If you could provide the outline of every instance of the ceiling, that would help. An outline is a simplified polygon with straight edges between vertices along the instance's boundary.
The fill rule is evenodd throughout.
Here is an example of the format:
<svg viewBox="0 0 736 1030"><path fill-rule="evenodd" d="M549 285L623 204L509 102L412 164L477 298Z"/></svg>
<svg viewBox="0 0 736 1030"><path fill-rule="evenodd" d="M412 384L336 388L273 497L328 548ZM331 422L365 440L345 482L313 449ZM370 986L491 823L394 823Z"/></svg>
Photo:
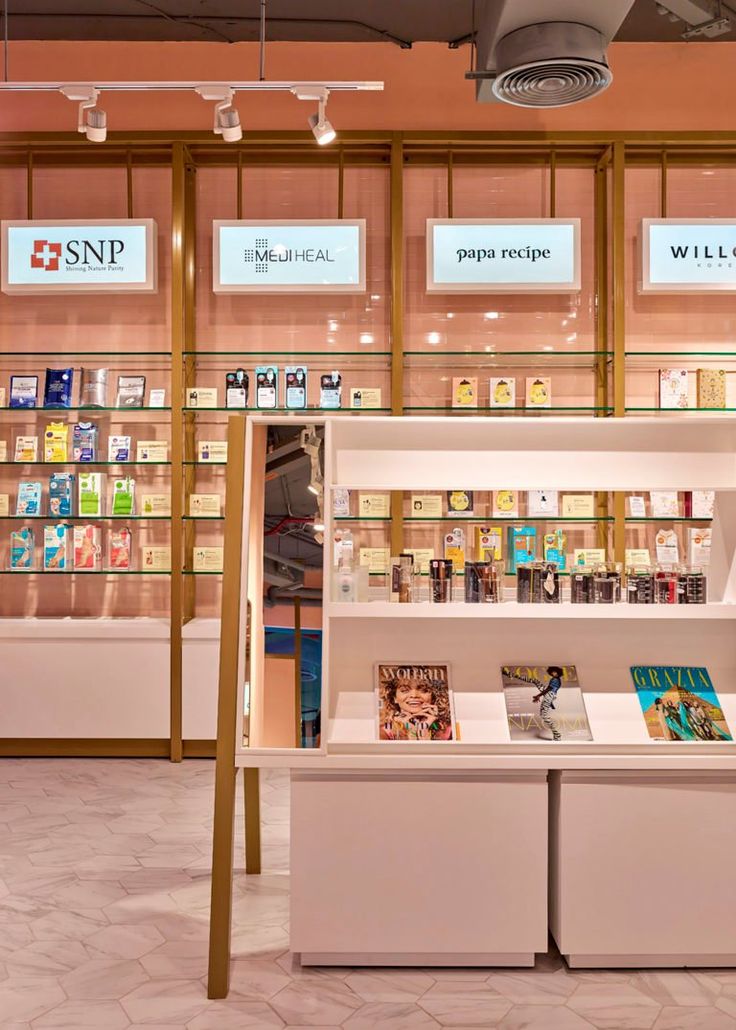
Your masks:
<svg viewBox="0 0 736 1030"><path fill-rule="evenodd" d="M214 41L230 42L258 40L260 0L3 0L9 6L8 33L10 39L57 40ZM322 42L389 42L405 47L420 41L444 42L465 41L471 33L473 0L267 0L267 40ZM615 38L624 41L658 42L680 41L685 25L659 13L655 0L636 0ZM712 41L736 40L736 3L722 3L723 13L731 15L734 28ZM554 19L558 3L549 0L550 18Z"/></svg>

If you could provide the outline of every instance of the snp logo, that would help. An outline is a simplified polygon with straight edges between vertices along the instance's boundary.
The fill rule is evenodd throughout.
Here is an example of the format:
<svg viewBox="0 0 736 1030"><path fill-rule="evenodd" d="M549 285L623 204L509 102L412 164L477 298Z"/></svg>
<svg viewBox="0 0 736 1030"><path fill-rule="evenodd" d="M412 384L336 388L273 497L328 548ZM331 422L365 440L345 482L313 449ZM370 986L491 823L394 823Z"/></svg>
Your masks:
<svg viewBox="0 0 736 1030"><path fill-rule="evenodd" d="M41 269L45 271L52 272L59 270L59 264L62 252L62 244L50 242L46 240L35 240L33 250L30 256L30 267L33 269Z"/></svg>

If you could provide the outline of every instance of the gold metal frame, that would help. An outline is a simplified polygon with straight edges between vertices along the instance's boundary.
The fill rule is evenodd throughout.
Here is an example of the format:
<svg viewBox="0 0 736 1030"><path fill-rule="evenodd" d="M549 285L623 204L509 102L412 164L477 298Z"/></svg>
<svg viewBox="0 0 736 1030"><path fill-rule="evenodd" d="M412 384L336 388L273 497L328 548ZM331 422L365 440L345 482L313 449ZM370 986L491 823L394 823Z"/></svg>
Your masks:
<svg viewBox="0 0 736 1030"><path fill-rule="evenodd" d="M626 168L647 165L661 168L660 210L666 211L668 170L673 168L736 164L736 132L546 132L345 131L337 148L316 148L310 132L260 131L237 144L223 144L207 132L112 132L105 144L92 144L75 133L0 133L0 165L25 168L28 217L34 214L34 171L46 167L123 167L126 171L127 209L133 208L133 167L170 167L172 178L171 414L172 434L172 523L170 736L168 740L0 740L0 754L115 754L168 755L174 762L189 754L213 754L215 742L182 740L182 627L195 611L196 579L181 573L193 546L192 525L184 520L184 499L191 485L194 439L192 416L183 411L184 388L194 380L194 360L183 353L195 348L195 184L197 167L256 165L310 165L336 169L338 215L344 208L344 168L371 165L387 167L390 177L391 289L391 410L401 417L405 382L403 358L404 256L403 195L404 169L420 165L446 167L448 208L453 206L453 177L462 165L533 165L549 168L551 213L556 206L558 179L565 167L588 167L595 176L596 290L596 350L613 350L613 358L598 357L595 372L597 406L613 403L613 417L625 416L625 262L623 228ZM616 558L624 558L624 496L613 496L613 547ZM402 550L403 532L397 498L392 499L391 546ZM238 173L237 207L242 214L242 176ZM608 497L598 496L598 511L608 510Z"/></svg>

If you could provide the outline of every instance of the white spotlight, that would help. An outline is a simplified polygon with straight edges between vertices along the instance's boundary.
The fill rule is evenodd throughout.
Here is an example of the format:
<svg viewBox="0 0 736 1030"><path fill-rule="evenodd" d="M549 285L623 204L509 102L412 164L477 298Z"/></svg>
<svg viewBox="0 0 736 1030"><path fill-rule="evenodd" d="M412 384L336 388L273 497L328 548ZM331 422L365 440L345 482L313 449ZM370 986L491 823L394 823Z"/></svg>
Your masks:
<svg viewBox="0 0 736 1030"><path fill-rule="evenodd" d="M221 135L226 142L236 142L242 139L242 128L238 112L233 106L234 91L231 87L213 86L195 86L195 91L205 100L215 101L213 132L217 135Z"/></svg>
<svg viewBox="0 0 736 1030"><path fill-rule="evenodd" d="M308 122L318 144L325 145L335 140L337 134L333 126L326 117L326 105L330 90L323 86L303 85L292 86L291 92L300 100L316 100L318 104L318 112L309 117Z"/></svg>
<svg viewBox="0 0 736 1030"><path fill-rule="evenodd" d="M100 91L93 86L87 85L60 86L60 92L68 99L80 102L79 106L77 131L86 134L89 141L96 142L105 142L107 131L106 112L96 106Z"/></svg>

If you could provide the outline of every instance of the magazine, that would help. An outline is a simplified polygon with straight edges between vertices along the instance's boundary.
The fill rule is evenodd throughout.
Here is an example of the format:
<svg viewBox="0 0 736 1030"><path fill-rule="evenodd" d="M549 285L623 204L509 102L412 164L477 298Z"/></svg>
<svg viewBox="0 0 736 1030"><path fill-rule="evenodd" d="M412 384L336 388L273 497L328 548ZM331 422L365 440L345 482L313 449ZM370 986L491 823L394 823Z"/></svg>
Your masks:
<svg viewBox="0 0 736 1030"><path fill-rule="evenodd" d="M454 713L449 683L449 666L445 663L436 664L404 663L376 663L376 697L379 740L405 741L416 740L456 740Z"/></svg>
<svg viewBox="0 0 736 1030"><path fill-rule="evenodd" d="M538 740L561 741L593 740L575 665L566 665L516 664L502 667L502 677L510 737L512 741L534 742Z"/></svg>
<svg viewBox="0 0 736 1030"><path fill-rule="evenodd" d="M718 698L705 667L659 666L631 666L631 674L650 737L655 740L678 741L732 741L732 737Z"/></svg>

